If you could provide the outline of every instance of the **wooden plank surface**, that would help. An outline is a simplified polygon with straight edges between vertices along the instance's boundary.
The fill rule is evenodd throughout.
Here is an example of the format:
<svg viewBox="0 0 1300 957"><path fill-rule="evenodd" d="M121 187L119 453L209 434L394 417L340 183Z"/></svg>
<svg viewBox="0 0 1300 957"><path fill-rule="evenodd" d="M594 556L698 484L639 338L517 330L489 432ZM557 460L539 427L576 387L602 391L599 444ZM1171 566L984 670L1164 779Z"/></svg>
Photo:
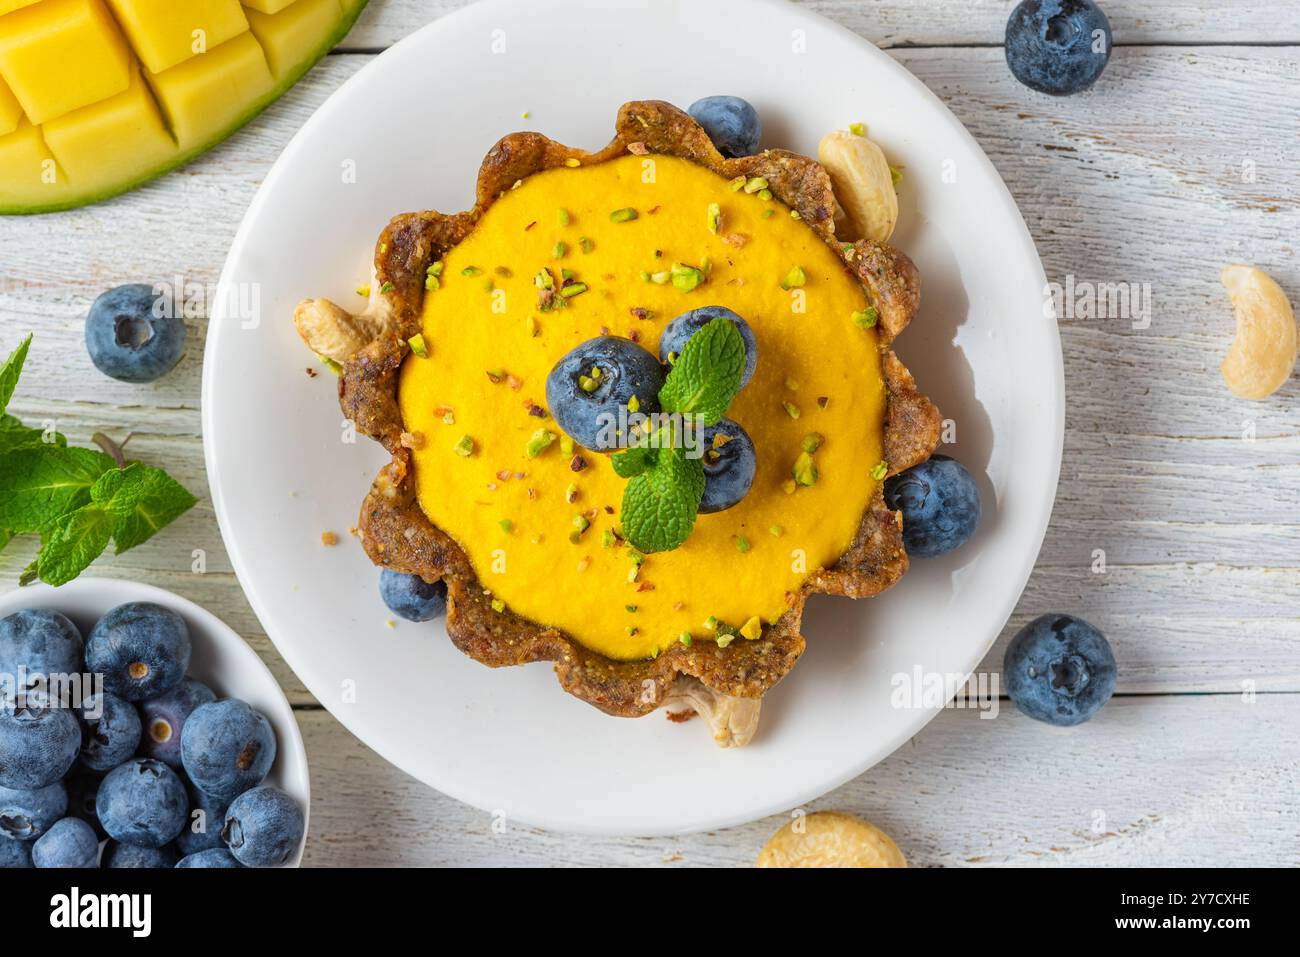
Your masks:
<svg viewBox="0 0 1300 957"><path fill-rule="evenodd" d="M1057 505L1040 561L1007 631L983 667L996 671L1007 636L1037 612L1060 609L1084 614L1109 633L1122 666L1119 698L1096 724L1070 737L1008 714L993 722L945 712L911 746L818 805L861 811L895 835L917 864L1038 860L1097 863L1284 861L1296 848L1295 802L1295 734L1300 685L1300 378L1266 404L1239 403L1224 390L1216 368L1231 338L1232 318L1216 276L1227 260L1258 261L1300 302L1300 166L1294 162L1300 124L1300 47L1268 45L1300 39L1300 17L1278 17L1276 4L1239 3L1222 23L1200 2L1106 3L1121 43L1097 92L1067 101L1038 97L1014 83L995 47L1010 3L966 3L959 18L942 2L807 2L893 49L893 54L951 106L989 154L1021 206L1052 281L1150 282L1154 306L1149 329L1116 320L1065 319L1061 324L1069 403L1066 446ZM133 454L171 469L191 490L206 492L197 407L205 320L191 321L191 346L178 371L151 387L117 384L93 372L81 343L84 313L99 291L123 281L215 281L243 210L293 130L371 55L344 53L329 58L253 126L184 170L119 200L60 216L0 220L0 348L33 329L39 333L13 411L26 419L48 420L81 443L93 432L134 433ZM494 837L480 813L425 789L368 752L318 707L271 647L237 586L206 499L160 538L94 571L155 582L203 603L251 640L298 707L312 758L315 799L311 863L656 863L680 851L683 864L746 863L778 821L670 842L596 840L522 830ZM346 48L379 49L462 0L375 0ZM1095 836L1082 806L1052 804L1101 774L1120 782L1105 801L1112 830ZM410 840L389 844L355 822L359 802L402 824ZM10 587L34 550L21 539L0 554L0 587ZM1249 826L1270 832L1248 852L1230 839ZM1034 756L1058 741L1067 753L1046 767ZM1239 705L1244 681L1263 693L1249 711ZM190 572L195 548L207 556L207 574ZM971 784L957 796L941 782L955 775ZM1093 572L1097 549L1105 551L1105 572ZM1015 809L1043 806L1031 821Z"/></svg>

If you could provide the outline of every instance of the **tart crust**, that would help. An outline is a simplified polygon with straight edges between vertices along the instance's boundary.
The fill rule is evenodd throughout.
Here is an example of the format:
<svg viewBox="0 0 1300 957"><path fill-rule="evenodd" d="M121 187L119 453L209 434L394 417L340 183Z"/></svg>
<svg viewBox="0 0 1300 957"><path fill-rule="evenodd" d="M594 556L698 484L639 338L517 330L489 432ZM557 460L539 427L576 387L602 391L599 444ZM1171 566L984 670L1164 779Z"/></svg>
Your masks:
<svg viewBox="0 0 1300 957"><path fill-rule="evenodd" d="M366 552L376 564L448 584L448 635L462 652L491 668L551 660L563 689L613 716L642 716L664 705L677 681L696 682L719 697L759 698L791 670L806 647L799 626L807 597L813 593L868 598L894 585L907 570L900 514L888 509L879 488L866 510L851 546L834 564L809 576L799 591L788 596L788 610L755 640L736 639L726 649L705 641L671 647L652 660L624 662L591 651L561 631L491 607L492 597L478 579L466 554L450 536L430 522L417 502L411 450L402 445L403 425L397 402L398 372L408 349L406 340L420 331L426 268L469 235L484 211L503 193L527 176L574 161L587 166L628 154L672 154L728 178L764 176L776 197L798 211L805 223L838 251L869 293L879 312L878 336L887 401L883 446L891 475L927 460L938 443L941 417L889 346L917 314L920 278L910 258L887 245L865 240L847 246L834 237L835 202L828 173L815 160L781 149L736 159L723 158L697 123L670 103L634 100L619 108L614 139L595 154L568 147L535 132L508 134L490 150L479 172L474 209L451 215L428 211L400 214L385 228L376 247L371 305L363 315L347 317L352 343L368 339L364 347L331 357L343 363L338 392L343 413L391 454L363 503L358 529ZM310 346L314 318L322 312L348 315L326 300L308 300L298 307L294 320Z"/></svg>

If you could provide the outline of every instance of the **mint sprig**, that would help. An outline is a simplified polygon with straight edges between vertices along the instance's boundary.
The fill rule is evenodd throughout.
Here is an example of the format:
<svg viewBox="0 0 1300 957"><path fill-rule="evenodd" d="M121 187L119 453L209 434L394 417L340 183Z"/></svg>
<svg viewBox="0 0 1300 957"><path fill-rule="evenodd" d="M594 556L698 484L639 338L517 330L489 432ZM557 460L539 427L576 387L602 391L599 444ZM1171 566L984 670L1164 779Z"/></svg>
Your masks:
<svg viewBox="0 0 1300 957"><path fill-rule="evenodd" d="M40 534L42 544L36 559L22 575L23 584L38 578L57 587L74 579L113 542L117 554L141 544L193 506L198 500L162 470L135 462L118 463L113 457L99 451L67 446L66 438L56 432L30 428L4 412L18 382L31 340L30 335L0 368L0 551L17 534Z"/></svg>
<svg viewBox="0 0 1300 957"><path fill-rule="evenodd" d="M637 445L613 456L614 472L629 480L624 492L621 515L624 536L635 549L646 554L673 550L685 542L693 529L706 482L702 458L688 458L681 446L680 436L667 426ZM725 414L740 387L745 364L745 343L734 323L724 318L714 319L690 337L667 376L658 396L662 412L680 414L683 426L699 427L716 424Z"/></svg>

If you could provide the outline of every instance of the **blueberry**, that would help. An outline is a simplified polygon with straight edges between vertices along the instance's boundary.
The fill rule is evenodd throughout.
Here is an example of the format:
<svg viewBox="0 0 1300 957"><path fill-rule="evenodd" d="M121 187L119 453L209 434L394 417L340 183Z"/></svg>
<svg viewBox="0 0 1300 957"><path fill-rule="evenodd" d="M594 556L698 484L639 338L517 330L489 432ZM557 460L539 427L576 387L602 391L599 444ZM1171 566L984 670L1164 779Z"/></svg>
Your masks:
<svg viewBox="0 0 1300 957"><path fill-rule="evenodd" d="M31 841L41 836L56 822L66 815L68 808L68 794L63 782L57 782L32 791L0 787L0 839L0 843Z"/></svg>
<svg viewBox="0 0 1300 957"><path fill-rule="evenodd" d="M1048 614L1036 619L1019 631L1008 647L1004 657L1003 669L1008 695L1020 711L1034 719L1061 726L1077 725L1087 720L1103 707L1113 694L1117 672L1116 663L1109 644L1101 632L1085 621L1068 615Z"/></svg>
<svg viewBox="0 0 1300 957"><path fill-rule="evenodd" d="M626 445L629 438L620 431L625 424L626 406L634 396L641 413L648 414L659 411L658 396L664 382L665 369L654 356L630 340L613 336L602 336L583 343L568 353L554 367L547 378L546 395L549 409L556 422L578 445L595 450L608 450Z"/></svg>
<svg viewBox="0 0 1300 957"><path fill-rule="evenodd" d="M146 284L130 284L113 288L99 296L90 308L85 327L86 346L92 362L104 374L123 381L135 383L152 382L169 372L178 363L185 349L187 333L184 321L169 308L166 298L155 294L154 288Z"/></svg>
<svg viewBox="0 0 1300 957"><path fill-rule="evenodd" d="M73 768L64 781L68 794L68 816L77 817L89 823L101 838L107 837L98 818L96 806L98 788L103 776L80 765Z"/></svg>
<svg viewBox="0 0 1300 957"><path fill-rule="evenodd" d="M187 676L177 687L158 697L140 703L140 714L144 730L141 751L145 756L163 761L175 768L181 767L181 735L185 722L196 707L216 701L216 695L209 687Z"/></svg>
<svg viewBox="0 0 1300 957"><path fill-rule="evenodd" d="M214 798L191 786L189 790L190 808L185 827L177 838L175 843L181 854L186 855L213 848L224 847L220 835L229 801Z"/></svg>
<svg viewBox="0 0 1300 957"><path fill-rule="evenodd" d="M286 863L294 856L303 838L305 827L304 815L294 799L278 788L263 786L244 793L230 805L221 834L230 851L241 864L250 867L277 867Z"/></svg>
<svg viewBox="0 0 1300 957"><path fill-rule="evenodd" d="M102 866L108 869L170 869L177 865L178 856L174 848L169 845L158 848L147 848L111 840L105 847Z"/></svg>
<svg viewBox="0 0 1300 957"><path fill-rule="evenodd" d="M37 689L40 685L32 681L32 675L72 675L81 673L83 662L83 639L75 625L62 614L44 609L22 610L0 620L0 675L12 681L14 692ZM20 673L26 675L20 683Z"/></svg>
<svg viewBox="0 0 1300 957"><path fill-rule="evenodd" d="M729 319L735 324L744 341L746 353L745 365L740 384L742 389L752 379L758 360L758 347L753 331L747 322L733 311L721 306L706 306L692 310L673 319L664 330L659 341L659 358L665 363L670 363L670 357L679 356L690 338L708 323L719 318Z"/></svg>
<svg viewBox="0 0 1300 957"><path fill-rule="evenodd" d="M83 726L82 764L95 771L109 771L130 758L136 751L141 739L141 721L135 707L118 696L106 692L85 698L81 707Z"/></svg>
<svg viewBox="0 0 1300 957"><path fill-rule="evenodd" d="M432 584L427 583L418 575L402 573L385 567L380 573L379 584L381 597L389 609L398 616L409 621L421 622L440 617L445 613L447 605L447 585L441 580Z"/></svg>
<svg viewBox="0 0 1300 957"><path fill-rule="evenodd" d="M708 513L722 511L735 505L750 491L756 472L756 456L753 443L748 434L738 423L725 418L703 430L704 466L706 482L699 513Z"/></svg>
<svg viewBox="0 0 1300 957"><path fill-rule="evenodd" d="M889 509L903 512L903 543L910 557L932 558L959 547L971 537L979 523L981 508L978 490L973 479L961 464L945 456L934 455L929 460L887 480L884 489L884 497Z"/></svg>
<svg viewBox="0 0 1300 957"><path fill-rule="evenodd" d="M25 700L0 704L0 786L18 789L36 789L45 787L61 779L75 762L81 747L81 727L72 711L61 707L53 707L27 696Z"/></svg>
<svg viewBox="0 0 1300 957"><path fill-rule="evenodd" d="M120 766L106 776L99 786L96 803L98 816L106 832L114 839L142 847L158 848L174 840L182 830L187 819L188 801L185 787L179 776L167 764L149 759L135 759Z"/></svg>
<svg viewBox="0 0 1300 957"><path fill-rule="evenodd" d="M31 854L32 842L5 840L0 840L0 869L29 869L33 867Z"/></svg>
<svg viewBox="0 0 1300 957"><path fill-rule="evenodd" d="M99 841L93 829L81 819L69 817L57 821L32 847L32 860L35 868L97 868L99 850Z"/></svg>
<svg viewBox="0 0 1300 957"><path fill-rule="evenodd" d="M1112 35L1109 23L1103 11L1091 0L1025 0L1012 12L1006 28L1005 51L1008 65L1018 80L1036 91L1054 95L1066 95L1081 92L1092 86L1102 73L1110 57Z"/></svg>
<svg viewBox="0 0 1300 957"><path fill-rule="evenodd" d="M277 748L274 733L267 719L243 702L236 699L227 699L198 707L185 723L182 734L182 764L194 785L215 798L230 800L263 781L274 762Z"/></svg>
<svg viewBox="0 0 1300 957"><path fill-rule="evenodd" d="M176 687L184 677L190 661L191 645L187 625L177 613L157 604L146 602L132 602L112 608L92 629L86 645L86 662L90 672L102 674L106 690L131 701L140 701L159 696Z"/></svg>
<svg viewBox="0 0 1300 957"><path fill-rule="evenodd" d="M242 866L225 847L216 847L192 853L182 858L175 866L179 868L197 869L202 868L212 869L221 868L242 868Z"/></svg>
<svg viewBox="0 0 1300 957"><path fill-rule="evenodd" d="M758 113L751 104L739 97L720 95L706 97L697 101L691 105L688 112L706 132L719 152L730 158L752 155L758 152L762 129Z"/></svg>

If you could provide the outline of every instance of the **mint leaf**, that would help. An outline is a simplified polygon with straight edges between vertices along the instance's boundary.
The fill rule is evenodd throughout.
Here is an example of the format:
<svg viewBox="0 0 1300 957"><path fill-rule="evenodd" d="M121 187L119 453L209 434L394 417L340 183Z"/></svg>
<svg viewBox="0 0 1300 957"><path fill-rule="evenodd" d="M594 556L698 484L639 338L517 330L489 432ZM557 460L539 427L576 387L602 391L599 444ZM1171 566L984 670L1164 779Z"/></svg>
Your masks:
<svg viewBox="0 0 1300 957"><path fill-rule="evenodd" d="M725 414L741 383L746 359L744 340L735 324L726 318L717 318L706 324L689 339L669 373L659 395L661 408L664 412L700 415L704 425L715 425Z"/></svg>
<svg viewBox="0 0 1300 957"><path fill-rule="evenodd" d="M42 581L56 587L72 581L106 548L114 528L115 518L112 512L91 503L61 517L42 534L42 545L36 560L37 571Z"/></svg>
<svg viewBox="0 0 1300 957"><path fill-rule="evenodd" d="M163 470L136 462L104 473L90 490L90 501L113 515L113 536L116 554L120 554L146 541L194 505L198 500Z"/></svg>
<svg viewBox="0 0 1300 957"><path fill-rule="evenodd" d="M112 458L98 451L42 444L0 454L0 527L15 533L36 532L89 501L91 488L104 472L114 467Z"/></svg>
<svg viewBox="0 0 1300 957"><path fill-rule="evenodd" d="M629 543L638 550L647 554L675 549L686 541L692 530L706 483L702 460L689 459L678 449L660 450L653 467L631 479L625 488L621 516L624 534Z"/></svg>
<svg viewBox="0 0 1300 957"><path fill-rule="evenodd" d="M30 334L8 358L0 368L0 413L4 413L16 387L20 375L32 340L32 335Z"/></svg>
<svg viewBox="0 0 1300 957"><path fill-rule="evenodd" d="M39 445L49 445L66 446L66 439L61 433L51 432L51 441L47 442L45 432L40 429L26 427L15 417L6 414L0 417L0 455L21 448L28 448Z"/></svg>
<svg viewBox="0 0 1300 957"><path fill-rule="evenodd" d="M657 450L642 446L634 446L617 453L612 458L612 465L615 472L620 477L629 479L641 474L654 466L657 456Z"/></svg>

